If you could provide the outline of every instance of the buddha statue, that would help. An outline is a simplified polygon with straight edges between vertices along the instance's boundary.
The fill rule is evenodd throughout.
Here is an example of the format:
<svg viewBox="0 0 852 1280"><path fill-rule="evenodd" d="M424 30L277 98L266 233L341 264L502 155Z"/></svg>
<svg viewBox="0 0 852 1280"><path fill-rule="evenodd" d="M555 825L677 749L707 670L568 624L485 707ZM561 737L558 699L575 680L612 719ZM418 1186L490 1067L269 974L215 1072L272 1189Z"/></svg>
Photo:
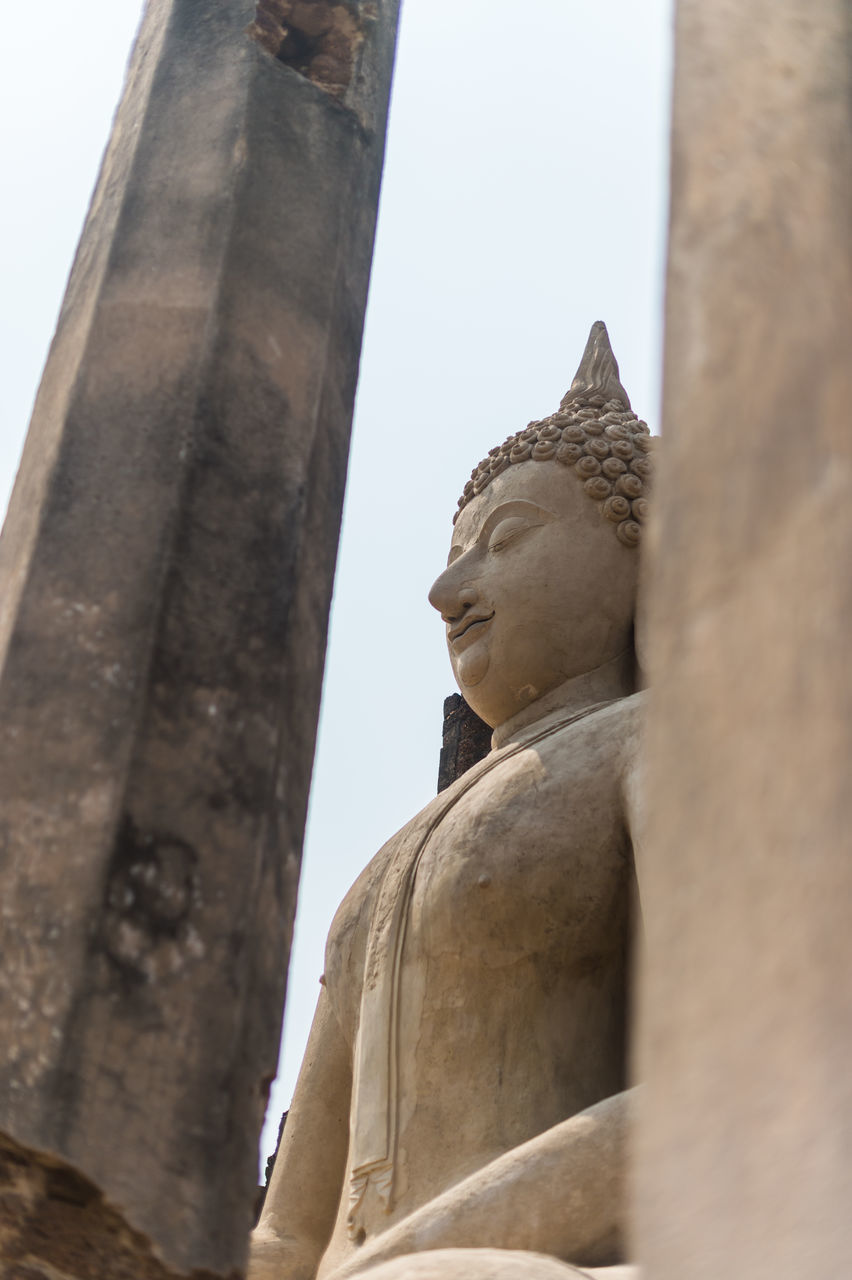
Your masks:
<svg viewBox="0 0 852 1280"><path fill-rule="evenodd" d="M634 1275L625 1258L625 1165L631 1103L626 1064L632 928L637 905L633 834L637 821L637 746L641 712L633 639L638 545L645 516L652 439L630 408L603 324L595 324L575 380L557 412L513 436L477 466L459 502L447 565L429 594L444 622L453 672L466 701L493 730L492 751L443 791L376 855L345 898L330 931L318 1008L262 1216L253 1238L249 1280L454 1280L551 1280Z"/></svg>

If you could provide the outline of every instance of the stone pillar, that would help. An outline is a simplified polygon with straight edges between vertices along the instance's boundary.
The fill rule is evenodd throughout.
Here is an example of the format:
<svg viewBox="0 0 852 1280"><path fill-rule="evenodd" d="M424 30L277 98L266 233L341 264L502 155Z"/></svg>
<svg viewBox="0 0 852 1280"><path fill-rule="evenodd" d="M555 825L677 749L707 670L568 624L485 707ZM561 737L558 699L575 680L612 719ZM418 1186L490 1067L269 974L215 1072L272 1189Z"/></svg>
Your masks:
<svg viewBox="0 0 852 1280"><path fill-rule="evenodd" d="M852 6L847 0L679 0L677 15L671 239L668 282L663 445L649 623L653 691L649 732L648 827L640 875L648 954L641 994L638 1073L646 1082L638 1148L638 1248L650 1280L799 1280L848 1274L852 1265L852 927L852 662L852 60Z"/></svg>
<svg viewBox="0 0 852 1280"><path fill-rule="evenodd" d="M0 955L0 1140L6 1172L0 1258L74 1275L118 1276L119 1235L131 1240L129 1274L157 1276L155 1257L175 1272L231 1274L242 1265L257 1181L257 1139L276 1058L382 160L399 0L336 4L315 0L150 0L51 350L0 548Z"/></svg>

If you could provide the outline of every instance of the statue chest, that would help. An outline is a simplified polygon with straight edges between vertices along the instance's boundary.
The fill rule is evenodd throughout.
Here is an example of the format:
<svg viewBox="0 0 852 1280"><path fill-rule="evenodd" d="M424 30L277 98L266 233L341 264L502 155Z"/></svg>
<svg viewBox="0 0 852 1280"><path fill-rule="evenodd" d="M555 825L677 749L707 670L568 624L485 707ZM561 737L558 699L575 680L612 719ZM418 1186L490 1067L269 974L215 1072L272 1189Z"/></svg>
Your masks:
<svg viewBox="0 0 852 1280"><path fill-rule="evenodd" d="M406 1153L418 1151L418 1169L432 1188L439 1188L481 1164L484 1152L494 1156L623 1087L626 980L632 864L617 780L606 759L558 749L522 753L471 789L436 828L421 857L413 887L401 959L399 1009L400 1187L412 1173ZM428 1139L435 1129L455 1137L449 1154Z"/></svg>
<svg viewBox="0 0 852 1280"><path fill-rule="evenodd" d="M387 971L397 948L407 1010L478 1000L477 986L496 998L486 975L513 970L532 998L623 963L633 868L612 734L587 731L560 733L503 761L461 792L421 844L410 832L427 827L430 813L446 809L441 797L389 842L363 874L340 909L328 940L327 965L330 989L346 1036L354 1044L371 934L388 906L386 887L419 849L409 899L401 914L400 936L386 938L377 960Z"/></svg>
<svg viewBox="0 0 852 1280"><path fill-rule="evenodd" d="M456 784L390 841L343 905L330 939L328 958L344 1026L352 1027L354 1074L350 1147L352 1224L371 1221L371 1186L387 1211L404 1212L489 1159L623 1087L628 904L633 876L613 734L588 722L582 732L556 731L521 749L513 747Z"/></svg>
<svg viewBox="0 0 852 1280"><path fill-rule="evenodd" d="M607 761L598 754L558 740L520 753L493 770L462 796L434 830L421 855L414 883L405 938L406 958L438 959L442 954L456 954L458 967L484 965L493 971L524 957L558 955L559 966L588 966L595 956L611 949L622 929L625 884L630 874L630 859L617 780Z"/></svg>

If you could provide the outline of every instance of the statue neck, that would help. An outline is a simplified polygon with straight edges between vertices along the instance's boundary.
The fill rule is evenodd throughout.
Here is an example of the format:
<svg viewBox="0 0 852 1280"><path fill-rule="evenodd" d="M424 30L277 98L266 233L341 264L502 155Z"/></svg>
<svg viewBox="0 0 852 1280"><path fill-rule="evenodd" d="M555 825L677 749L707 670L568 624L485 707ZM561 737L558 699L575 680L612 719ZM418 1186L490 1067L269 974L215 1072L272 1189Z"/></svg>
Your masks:
<svg viewBox="0 0 852 1280"><path fill-rule="evenodd" d="M599 703L612 701L628 696L635 691L635 656L631 646L613 659L590 671L571 678L534 701L493 730L492 737L492 749L496 750L519 738L532 727L540 728L540 722L552 716L569 717Z"/></svg>

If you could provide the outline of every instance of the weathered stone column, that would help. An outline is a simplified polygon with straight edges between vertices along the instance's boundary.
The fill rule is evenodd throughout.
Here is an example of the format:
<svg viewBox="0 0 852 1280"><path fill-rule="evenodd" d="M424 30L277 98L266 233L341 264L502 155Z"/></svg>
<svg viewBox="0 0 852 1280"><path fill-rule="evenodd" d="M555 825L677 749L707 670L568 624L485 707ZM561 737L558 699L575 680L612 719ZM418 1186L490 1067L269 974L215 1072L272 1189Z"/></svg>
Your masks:
<svg viewBox="0 0 852 1280"><path fill-rule="evenodd" d="M0 1258L72 1274L150 1276L141 1231L171 1269L229 1274L242 1265L257 1173L257 1138L276 1057L381 169L398 0L301 1L151 0L68 288L0 548L3 613L0 628L0 954L0 1126L5 1174Z"/></svg>
<svg viewBox="0 0 852 1280"><path fill-rule="evenodd" d="M852 6L847 0L679 0L677 22L672 218L668 284L664 427L656 570L649 608L653 695L649 745L649 826L641 875L648 957L641 999L639 1074L647 1081L637 1162L639 1251L651 1280L799 1280L849 1274L852 1263L852 927L852 662Z"/></svg>

